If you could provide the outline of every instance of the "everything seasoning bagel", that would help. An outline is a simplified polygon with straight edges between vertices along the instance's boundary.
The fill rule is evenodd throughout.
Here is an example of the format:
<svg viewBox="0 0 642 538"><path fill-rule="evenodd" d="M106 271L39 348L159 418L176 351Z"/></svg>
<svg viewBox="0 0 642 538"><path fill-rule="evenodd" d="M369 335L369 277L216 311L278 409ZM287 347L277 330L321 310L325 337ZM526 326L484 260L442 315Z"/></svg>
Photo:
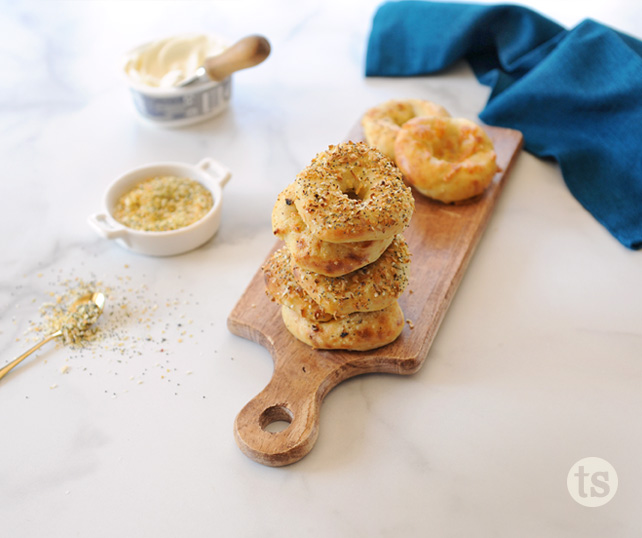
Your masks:
<svg viewBox="0 0 642 538"><path fill-rule="evenodd" d="M345 243L334 243L318 239L309 229L299 214L293 201L296 197L293 183L278 195L272 214L272 226L274 235L283 240L292 257L293 262L300 268L331 277L339 277L356 270L377 260L396 237L392 235L383 239Z"/></svg>
<svg viewBox="0 0 642 538"><path fill-rule="evenodd" d="M390 160L377 150L363 143L349 142L330 147L316 156L308 167L298 174L294 184L296 196L294 202L301 217L312 233L321 240L338 243L384 239L402 232L409 225L414 209L414 201L410 188L405 185L400 171Z"/></svg>

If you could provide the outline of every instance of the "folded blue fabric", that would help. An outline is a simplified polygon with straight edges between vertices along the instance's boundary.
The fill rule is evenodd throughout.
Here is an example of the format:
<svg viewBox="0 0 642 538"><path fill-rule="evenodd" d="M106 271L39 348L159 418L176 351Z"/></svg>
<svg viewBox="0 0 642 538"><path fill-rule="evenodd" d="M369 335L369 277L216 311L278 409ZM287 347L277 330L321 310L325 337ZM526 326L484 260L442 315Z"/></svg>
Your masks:
<svg viewBox="0 0 642 538"><path fill-rule="evenodd" d="M381 4L374 18L367 51L366 76L408 76L435 73L450 66L460 59L467 59L480 82L492 88L491 95L480 117L487 124L517 129L523 133L525 149L537 156L556 159L569 189L582 205L623 244L632 249L642 248L642 42L594 21L586 20L569 30L533 11L520 6L447 3L420 1L402 1Z"/></svg>

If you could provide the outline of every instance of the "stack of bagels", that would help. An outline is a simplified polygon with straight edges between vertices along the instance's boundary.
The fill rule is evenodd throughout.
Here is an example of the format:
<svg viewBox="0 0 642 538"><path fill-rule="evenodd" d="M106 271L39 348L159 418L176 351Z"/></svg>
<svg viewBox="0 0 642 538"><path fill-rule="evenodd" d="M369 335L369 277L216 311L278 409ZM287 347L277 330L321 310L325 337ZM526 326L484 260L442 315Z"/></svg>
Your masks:
<svg viewBox="0 0 642 538"><path fill-rule="evenodd" d="M408 285L410 254L402 233L409 225L414 209L414 201L410 188L404 184L399 170L392 161L376 149L363 143L347 142L330 147L316 156L278 196L272 215L273 233L285 242L267 261L263 267L267 294L281 306L281 314L286 327L293 336L312 347L322 349L371 350L395 341L404 327L404 316L397 300Z"/></svg>

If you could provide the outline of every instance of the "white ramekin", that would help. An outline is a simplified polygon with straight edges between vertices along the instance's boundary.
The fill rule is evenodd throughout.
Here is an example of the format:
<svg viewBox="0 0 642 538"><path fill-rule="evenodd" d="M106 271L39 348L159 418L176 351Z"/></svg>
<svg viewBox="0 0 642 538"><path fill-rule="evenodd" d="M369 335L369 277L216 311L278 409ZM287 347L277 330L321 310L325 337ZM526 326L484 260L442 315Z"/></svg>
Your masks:
<svg viewBox="0 0 642 538"><path fill-rule="evenodd" d="M118 178L109 186L104 196L104 212L91 215L88 219L89 224L103 237L114 240L123 247L138 253L151 256L172 256L192 250L202 245L215 235L220 225L222 202L222 189L231 177L231 171L213 159L207 158L194 165L175 162L161 162L139 167L129 171ZM196 222L188 226L174 230L155 232L137 230L123 225L116 221L113 216L113 210L119 198L140 182L153 177L167 175L188 178L199 182L213 194L213 206L206 215Z"/></svg>

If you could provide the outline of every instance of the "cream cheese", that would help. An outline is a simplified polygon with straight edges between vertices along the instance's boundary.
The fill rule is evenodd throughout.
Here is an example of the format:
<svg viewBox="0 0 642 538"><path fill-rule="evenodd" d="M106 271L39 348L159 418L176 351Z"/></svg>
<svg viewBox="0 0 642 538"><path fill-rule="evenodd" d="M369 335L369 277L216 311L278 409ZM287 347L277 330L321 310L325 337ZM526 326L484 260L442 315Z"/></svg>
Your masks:
<svg viewBox="0 0 642 538"><path fill-rule="evenodd" d="M125 71L131 81L153 87L164 88L176 87L180 82L191 76L202 65L207 57L221 53L227 46L218 38L206 35L182 35L159 40L143 46L130 53L125 62Z"/></svg>

